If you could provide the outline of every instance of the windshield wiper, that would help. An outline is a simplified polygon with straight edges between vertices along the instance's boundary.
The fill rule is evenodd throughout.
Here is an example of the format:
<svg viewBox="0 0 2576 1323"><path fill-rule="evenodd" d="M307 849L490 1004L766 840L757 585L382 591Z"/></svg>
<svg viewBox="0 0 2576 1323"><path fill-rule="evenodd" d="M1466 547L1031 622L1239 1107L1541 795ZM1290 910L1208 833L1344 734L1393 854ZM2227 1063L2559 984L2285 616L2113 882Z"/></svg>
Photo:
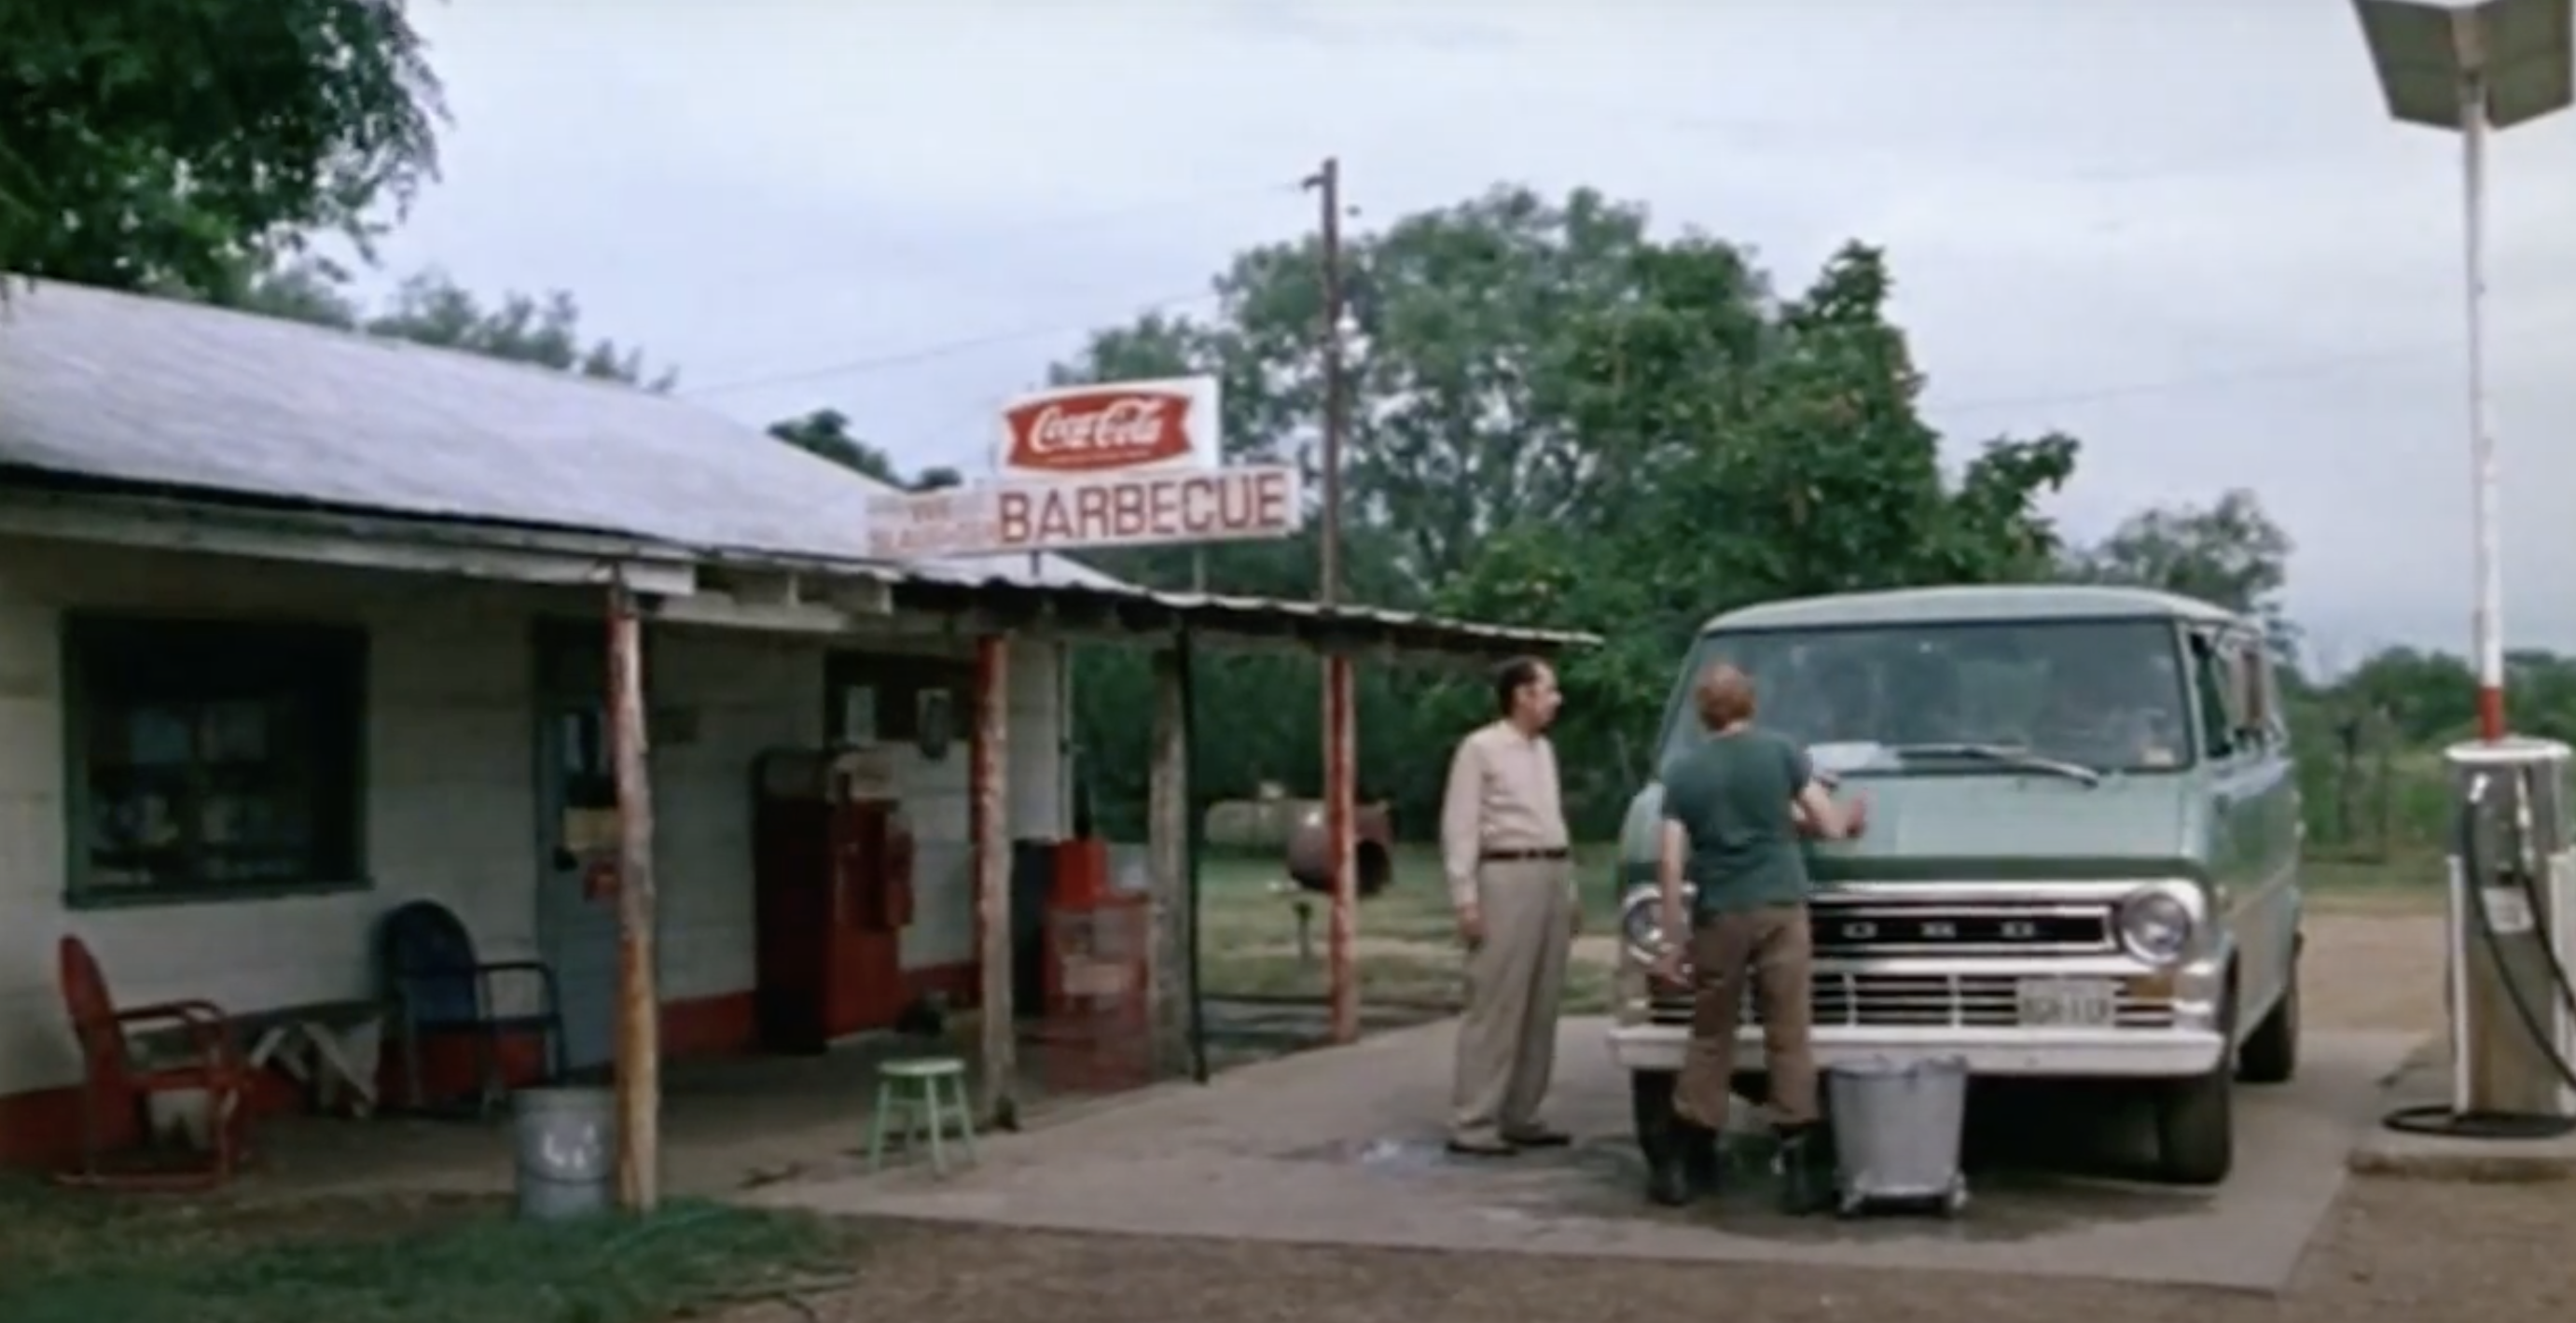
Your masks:
<svg viewBox="0 0 2576 1323"><path fill-rule="evenodd" d="M1890 750L1901 758L1915 756L1952 756L1977 759L2060 776L2091 786L2099 786L2104 775L2097 769L2078 763L2042 756L2020 748L1994 744L1955 742L1890 745Z"/></svg>

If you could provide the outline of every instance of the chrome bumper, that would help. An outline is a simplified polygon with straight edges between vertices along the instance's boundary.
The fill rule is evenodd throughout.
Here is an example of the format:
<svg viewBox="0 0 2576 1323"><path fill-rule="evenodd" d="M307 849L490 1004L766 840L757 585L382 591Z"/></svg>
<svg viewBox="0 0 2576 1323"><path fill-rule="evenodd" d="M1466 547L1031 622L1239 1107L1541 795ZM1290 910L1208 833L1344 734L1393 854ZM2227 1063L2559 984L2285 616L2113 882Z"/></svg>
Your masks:
<svg viewBox="0 0 2576 1323"><path fill-rule="evenodd" d="M1819 1028L1812 1036L1819 1067L1883 1057L1937 1055L1963 1057L1975 1075L2030 1078L2178 1078L2208 1073L2217 1067L2228 1047L2222 1034L2212 1029L2177 1028L2146 1031L2130 1029L2028 1030L1929 1028ZM1617 1065L1629 1071L1675 1071L1681 1066L1688 1030L1676 1025L1642 1023L1614 1027L1609 1034L1610 1052ZM1740 1029L1735 1060L1739 1069L1760 1068L1762 1044L1758 1026Z"/></svg>

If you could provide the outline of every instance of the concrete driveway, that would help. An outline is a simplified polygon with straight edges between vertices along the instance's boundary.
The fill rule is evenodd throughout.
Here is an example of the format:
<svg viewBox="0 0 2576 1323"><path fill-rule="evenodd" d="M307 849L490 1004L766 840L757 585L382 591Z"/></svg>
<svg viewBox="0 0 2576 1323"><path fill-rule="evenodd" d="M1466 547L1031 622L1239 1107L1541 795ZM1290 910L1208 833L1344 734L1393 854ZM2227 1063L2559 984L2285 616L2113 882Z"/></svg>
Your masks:
<svg viewBox="0 0 2576 1323"><path fill-rule="evenodd" d="M1750 1188L1686 1213L1649 1208L1641 1198L1642 1167L1629 1133L1626 1078L1608 1062L1598 1019L1564 1026L1551 1118L1579 1137L1571 1151L1462 1163L1440 1150L1452 1025L1446 1022L1235 1070L1208 1086L1148 1094L1025 1134L987 1140L979 1168L940 1180L918 1169L802 1181L759 1190L757 1201L818 1211L1153 1235L1710 1261L1754 1261L2089 1277L2279 1290L2342 1187L2348 1155L2412 1042L2405 1035L2311 1034L2299 1083L2240 1092L2238 1165L2219 1191L2177 1191L2082 1172L2114 1170L2138 1120L2096 1097L2006 1099L1985 1117L2013 1135L2081 1132L2082 1143L2035 1154L1972 1144L1974 1204L1957 1223L1925 1219L1783 1220Z"/></svg>

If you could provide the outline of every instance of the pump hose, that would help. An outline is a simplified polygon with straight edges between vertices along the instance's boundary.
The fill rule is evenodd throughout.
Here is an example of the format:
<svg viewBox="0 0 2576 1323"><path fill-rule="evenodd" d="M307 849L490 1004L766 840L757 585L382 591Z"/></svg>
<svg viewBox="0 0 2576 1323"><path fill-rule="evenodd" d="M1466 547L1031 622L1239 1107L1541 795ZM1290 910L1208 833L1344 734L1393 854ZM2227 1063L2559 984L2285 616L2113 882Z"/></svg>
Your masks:
<svg viewBox="0 0 2576 1323"><path fill-rule="evenodd" d="M2391 1130L2469 1140L2523 1140L2550 1139L2576 1132L2576 1119L2545 1113L2462 1112L2442 1103L2402 1108L2383 1117L2383 1125ZM2459 836L2461 907L2475 927L2492 964L2502 971L2503 947L2484 899L2474 807L2483 791L2474 789L2460 815ZM2516 979L2499 977L2507 1002L2532 1042L2569 1088L2576 1089L2576 1066L2559 1051L2540 1008L2535 1008ZM2556 1000L2576 1015L2576 984L2556 949L2557 943L2544 933L2540 947ZM2533 869L2514 869L2530 910L2537 915L2552 914ZM2562 929L2565 916L2551 916Z"/></svg>

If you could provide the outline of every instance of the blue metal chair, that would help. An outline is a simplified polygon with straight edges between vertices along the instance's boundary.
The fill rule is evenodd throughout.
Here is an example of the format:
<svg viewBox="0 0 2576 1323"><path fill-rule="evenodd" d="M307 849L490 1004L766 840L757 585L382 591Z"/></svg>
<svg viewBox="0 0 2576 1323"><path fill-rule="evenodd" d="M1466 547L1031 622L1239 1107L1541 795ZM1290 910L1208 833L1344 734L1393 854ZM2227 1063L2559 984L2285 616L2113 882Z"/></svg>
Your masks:
<svg viewBox="0 0 2576 1323"><path fill-rule="evenodd" d="M553 970L540 961L481 961L469 932L453 911L434 901L416 900L391 910L380 923L377 944L395 1031L400 1037L407 1103L413 1111L429 1110L422 1065L422 1045L431 1038L469 1036L473 1042L482 1085L470 1111L487 1117L503 1100L507 1090L501 1077L501 1045L505 1038L526 1034L539 1036L547 1081L564 1074L563 1019ZM528 995L510 1001L516 1009L504 1012L497 993L515 981Z"/></svg>

